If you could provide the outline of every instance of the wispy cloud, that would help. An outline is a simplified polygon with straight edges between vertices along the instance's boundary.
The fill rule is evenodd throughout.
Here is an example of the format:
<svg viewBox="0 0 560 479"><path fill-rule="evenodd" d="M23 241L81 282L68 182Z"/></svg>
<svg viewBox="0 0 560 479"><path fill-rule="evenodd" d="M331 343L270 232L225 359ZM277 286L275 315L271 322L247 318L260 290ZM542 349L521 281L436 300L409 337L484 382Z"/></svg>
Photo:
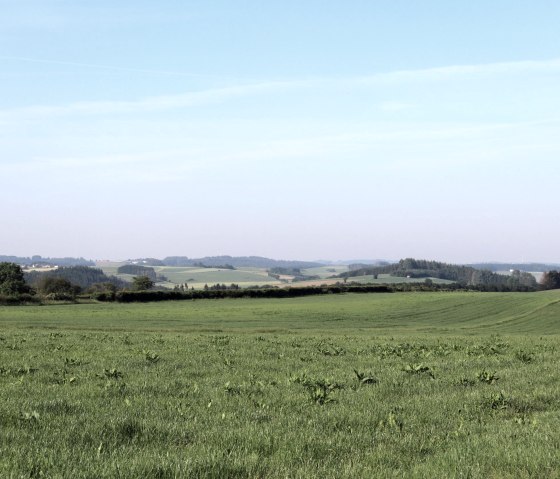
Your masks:
<svg viewBox="0 0 560 479"><path fill-rule="evenodd" d="M537 61L525 61L505 62L465 65L457 65L409 70L400 70L364 76L352 79L353 81L365 83L374 82L402 82L438 80L475 76L492 75L515 74L519 73L560 72L560 58Z"/></svg>
<svg viewBox="0 0 560 479"><path fill-rule="evenodd" d="M337 78L327 77L315 77L299 79L254 82L171 95L147 97L129 101L87 101L71 103L66 105L40 105L9 109L0 111L0 122L8 122L16 118L32 119L38 117L66 115L96 115L119 114L173 110L182 109L206 104L219 103L235 98L285 91L311 89L330 89L356 87L366 88L372 86L395 85L407 83L461 79L491 75L495 76L522 73L542 73L547 72L560 73L560 58L552 60L507 62L472 65L461 65L377 73L372 75ZM410 107L409 103L387 102L381 108L387 110L396 110ZM75 64L96 68L114 68L109 66L88 64ZM122 68L126 70L135 71L136 69ZM72 62L59 62L66 65ZM28 59L34 61L42 61L35 59Z"/></svg>
<svg viewBox="0 0 560 479"><path fill-rule="evenodd" d="M462 162L471 166L476 161L487 162L490 154L500 153L505 147L515 150L520 142L528 148L533 144L540 144L548 134L542 131L545 124L527 122L523 123L485 124L403 124L396 128L382 123L348 127L347 131L265 141L257 139L240 143L226 141L218 145L207 143L179 148L126 153L110 153L112 145L107 145L107 152L93 155L65 155L35 156L28 161L0 162L0 175L32 178L41 178L53 171L59 171L58 175L76 180L85 178L117 183L144 182L156 183L181 181L208 171L238 171L270 164L299 165L303 160L318 167L317 171L331 163L337 165L343 156L347 164L362 163L403 168L419 162L443 165L450 163L449 154L432 154L448 151L449 140L458 146L458 151L452 154L454 163ZM535 139L522 134L528 126L541 133ZM558 152L558 144L547 145ZM500 154L499 159L508 157ZM404 155L396 154L405 151Z"/></svg>
<svg viewBox="0 0 560 479"><path fill-rule="evenodd" d="M9 109L0 111L0 121L8 122L17 117L31 119L38 117L68 115L94 115L134 113L160 111L181 109L206 104L218 103L232 98L258 94L293 86L293 83L283 82L264 82L203 90L174 95L157 96L131 101L91 101L77 102L61 106L40 105Z"/></svg>

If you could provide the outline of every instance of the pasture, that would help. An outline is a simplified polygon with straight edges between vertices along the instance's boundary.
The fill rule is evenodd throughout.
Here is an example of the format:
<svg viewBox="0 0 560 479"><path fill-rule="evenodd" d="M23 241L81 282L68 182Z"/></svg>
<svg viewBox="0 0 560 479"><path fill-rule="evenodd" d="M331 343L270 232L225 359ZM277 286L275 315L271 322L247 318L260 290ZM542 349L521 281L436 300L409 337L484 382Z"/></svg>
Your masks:
<svg viewBox="0 0 560 479"><path fill-rule="evenodd" d="M173 288L175 285L187 283L190 287L197 289L202 289L204 285L223 284L229 285L233 283L237 284L241 287L268 285L280 285L283 283L269 276L265 269L253 268L239 268L234 270L214 268L188 267L158 266L153 266L156 274L166 276L169 281L163 282L158 282L158 286ZM107 275L114 275L128 282L132 281L133 275L125 274L117 274L117 268L123 263L100 263L99 266Z"/></svg>
<svg viewBox="0 0 560 479"><path fill-rule="evenodd" d="M165 276L168 281L160 281L156 284L163 287L172 288L176 285L185 283L196 289L202 289L205 285L224 284L229 285L233 283L243 287L270 285L275 286L285 286L289 284L269 276L266 268L240 267L234 270L215 268L187 267L159 266L152 266L157 274ZM348 271L348 266L326 266L315 268L303 269L302 274L310 276L318 276L320 279L307 280L290 283L299 286L314 286L324 284L333 284L344 281L340 278L331 278L331 276ZM388 274L380 274L377 278L367 275L349 278L349 281L364 284L387 284L420 283L425 282L426 278L417 278L395 277ZM132 282L133 274L117 274L118 267L125 263L112 263L102 262L97 265L108 275L114 275L128 282ZM452 281L436 278L430 278L435 284L452 284Z"/></svg>
<svg viewBox="0 0 560 479"><path fill-rule="evenodd" d="M452 281L433 277L427 278L413 278L393 276L389 274L379 274L377 278L372 275L367 275L352 277L348 278L348 282L362 284L396 285L399 284L419 284L424 283L427 279L431 280L433 284L438 284L445 285L455 283ZM326 284L335 284L344 280L340 278L330 278L326 277L318 280L314 280L300 281L296 283L299 286L310 286Z"/></svg>
<svg viewBox="0 0 560 479"><path fill-rule="evenodd" d="M213 477L218 478L421 477L516 478L521 477L552 478L560 476L560 390L559 373L560 293L555 291L540 293L433 293L355 294L274 300L209 300L140 304L89 304L0 308L0 477L151 478Z"/></svg>

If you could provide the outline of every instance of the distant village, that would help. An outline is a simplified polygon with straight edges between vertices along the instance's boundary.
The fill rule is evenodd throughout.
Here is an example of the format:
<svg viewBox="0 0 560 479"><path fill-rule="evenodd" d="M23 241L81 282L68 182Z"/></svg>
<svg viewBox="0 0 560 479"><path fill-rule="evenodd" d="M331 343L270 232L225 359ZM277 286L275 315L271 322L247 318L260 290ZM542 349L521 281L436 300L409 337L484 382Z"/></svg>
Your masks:
<svg viewBox="0 0 560 479"><path fill-rule="evenodd" d="M24 272L35 271L46 272L55 270L59 268L59 266L45 263L35 263L31 264L20 264L21 267Z"/></svg>

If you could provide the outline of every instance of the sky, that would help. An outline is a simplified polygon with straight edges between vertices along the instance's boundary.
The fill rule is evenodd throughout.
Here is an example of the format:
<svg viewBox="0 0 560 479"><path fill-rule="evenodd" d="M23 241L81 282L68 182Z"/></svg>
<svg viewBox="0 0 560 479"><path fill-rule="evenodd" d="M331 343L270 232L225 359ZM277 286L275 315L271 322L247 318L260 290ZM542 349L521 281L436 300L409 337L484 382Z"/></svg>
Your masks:
<svg viewBox="0 0 560 479"><path fill-rule="evenodd" d="M0 255L84 256L93 260L172 256L256 255L287 259L422 258L453 262L508 261L560 261L560 28L560 2L553 0L515 1L381 0L183 1L175 0L0 0Z"/></svg>

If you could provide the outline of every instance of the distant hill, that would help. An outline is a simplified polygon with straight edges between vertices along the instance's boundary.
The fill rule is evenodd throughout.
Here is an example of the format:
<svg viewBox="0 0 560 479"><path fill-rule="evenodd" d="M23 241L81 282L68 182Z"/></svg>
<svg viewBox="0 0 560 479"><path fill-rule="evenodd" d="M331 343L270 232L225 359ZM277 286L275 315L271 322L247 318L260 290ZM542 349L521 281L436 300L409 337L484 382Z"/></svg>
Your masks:
<svg viewBox="0 0 560 479"><path fill-rule="evenodd" d="M44 258L40 255L36 255L29 257L20 257L16 256L0 255L0 262L10 262L22 265L31 265L35 264L40 265L65 266L96 266L93 261L82 258L65 257L63 258Z"/></svg>
<svg viewBox="0 0 560 479"><path fill-rule="evenodd" d="M515 270L530 272L544 272L560 268L560 264L532 263L476 263L466 265L478 269L482 269L489 270L493 272Z"/></svg>
<svg viewBox="0 0 560 479"><path fill-rule="evenodd" d="M479 289L500 291L501 290L532 290L538 288L535 278L527 272L518 271L511 275L498 274L487 269L477 269L471 266L456 265L433 261L405 258L396 263L383 266L370 266L352 269L339 275L339 277L348 278L370 275L388 274L395 277L412 278L435 278L449 280L467 287L475 287Z"/></svg>
<svg viewBox="0 0 560 479"><path fill-rule="evenodd" d="M120 266L117 270L117 274L127 274L137 276L145 276L149 278L153 281L156 281L157 277L155 270L151 267L148 267L135 264L125 264L127 265Z"/></svg>
<svg viewBox="0 0 560 479"><path fill-rule="evenodd" d="M375 267L379 267L388 266L395 263L380 260L375 262L369 263L360 262L347 264L348 268L350 271L357 270L374 266Z"/></svg>
<svg viewBox="0 0 560 479"><path fill-rule="evenodd" d="M376 259L354 259L350 260L337 260L333 261L329 260L317 260L324 265L345 266L355 265L370 266L379 266L391 264L397 262L392 260Z"/></svg>
<svg viewBox="0 0 560 479"><path fill-rule="evenodd" d="M197 258L190 258L182 256L165 257L162 261L165 266L195 266L200 263L208 267L216 267L226 265L230 265L236 268L242 267L269 268L279 267L286 268L296 268L303 269L323 266L323 263L292 260L278 260L256 256L231 257L233 256L220 256Z"/></svg>
<svg viewBox="0 0 560 479"><path fill-rule="evenodd" d="M118 278L104 274L102 270L84 266L72 266L70 267L63 267L47 272L32 271L24 274L25 279L28 284L32 286L36 286L42 278L47 277L63 278L69 281L73 284L79 286L84 290L96 283L111 283L118 287L125 287L127 283Z"/></svg>

